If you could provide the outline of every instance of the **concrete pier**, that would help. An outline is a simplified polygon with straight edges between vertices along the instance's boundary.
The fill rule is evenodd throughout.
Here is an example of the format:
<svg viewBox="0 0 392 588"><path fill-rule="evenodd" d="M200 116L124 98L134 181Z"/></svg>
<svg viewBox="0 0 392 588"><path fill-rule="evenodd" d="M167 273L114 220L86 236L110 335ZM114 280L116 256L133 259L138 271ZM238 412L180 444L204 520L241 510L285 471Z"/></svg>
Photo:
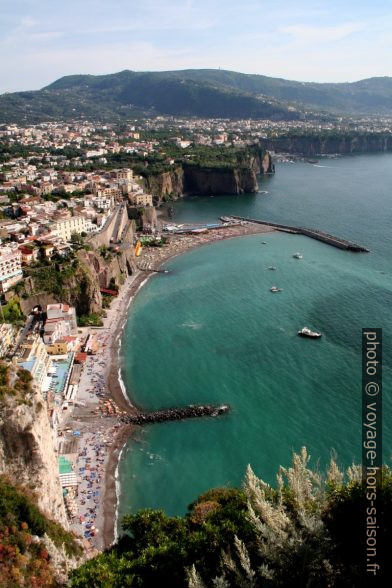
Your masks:
<svg viewBox="0 0 392 588"><path fill-rule="evenodd" d="M323 242L338 248L355 252L370 252L367 248L349 241L312 228L300 227L275 223L258 219L254 219L237 216L232 216L231 218L247 222L261 224L273 227L283 232L287 232L297 234L302 234L309 237Z"/></svg>

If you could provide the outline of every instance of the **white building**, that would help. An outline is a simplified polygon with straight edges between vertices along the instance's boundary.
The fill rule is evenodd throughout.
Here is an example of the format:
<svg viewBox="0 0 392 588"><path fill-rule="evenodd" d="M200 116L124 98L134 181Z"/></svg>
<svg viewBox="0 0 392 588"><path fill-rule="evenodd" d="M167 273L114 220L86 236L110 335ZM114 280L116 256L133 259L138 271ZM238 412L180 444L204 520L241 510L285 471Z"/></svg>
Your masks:
<svg viewBox="0 0 392 588"><path fill-rule="evenodd" d="M23 276L21 265L22 257L21 251L18 249L13 249L9 247L2 247L0 250L0 290L4 292L21 280Z"/></svg>
<svg viewBox="0 0 392 588"><path fill-rule="evenodd" d="M57 304L51 304L47 306L47 319L44 328L44 343L49 345L65 337L77 334L77 325L75 308L68 305L68 304L59 303Z"/></svg>
<svg viewBox="0 0 392 588"><path fill-rule="evenodd" d="M106 210L111 210L114 206L114 199L112 195L107 196L103 195L101 197L100 192L101 191L98 191L97 196L92 200L93 204L97 209Z"/></svg>
<svg viewBox="0 0 392 588"><path fill-rule="evenodd" d="M64 218L56 220L54 220L51 229L52 234L56 235L65 241L70 241L72 233L77 233L79 234L84 232L87 234L94 232L98 228L92 222L87 220L84 216L80 215L76 215L68 218Z"/></svg>

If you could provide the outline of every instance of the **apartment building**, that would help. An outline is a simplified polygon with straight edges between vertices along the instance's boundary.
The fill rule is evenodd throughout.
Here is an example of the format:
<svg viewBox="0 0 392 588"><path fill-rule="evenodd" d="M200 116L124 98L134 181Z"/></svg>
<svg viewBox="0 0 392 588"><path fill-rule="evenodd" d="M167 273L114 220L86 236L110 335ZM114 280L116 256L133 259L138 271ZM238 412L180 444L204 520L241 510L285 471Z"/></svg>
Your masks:
<svg viewBox="0 0 392 588"><path fill-rule="evenodd" d="M153 204L152 195L143 193L133 193L129 194L129 202L135 206L152 206Z"/></svg>
<svg viewBox="0 0 392 588"><path fill-rule="evenodd" d="M20 250L7 247L0 247L0 291L5 292L14 285L21 280L23 276L21 264L22 260L22 255Z"/></svg>
<svg viewBox="0 0 392 588"><path fill-rule="evenodd" d="M123 169L114 172L117 180L123 180L128 182L132 180L133 178L133 171L130 169Z"/></svg>
<svg viewBox="0 0 392 588"><path fill-rule="evenodd" d="M46 377L52 365L52 361L40 336L38 335L33 335L28 338L23 345L22 349L22 353L18 361L19 365L30 372L33 378L33 385L41 390Z"/></svg>
<svg viewBox="0 0 392 588"><path fill-rule="evenodd" d="M79 234L84 232L87 234L96 231L97 227L92 222L87 220L84 216L80 215L76 215L66 218L62 218L54 220L51 226L51 230L52 234L56 235L65 241L70 241L72 233L77 233Z"/></svg>
<svg viewBox="0 0 392 588"><path fill-rule="evenodd" d="M44 328L44 337L43 337L45 344L51 345L57 341L66 337L77 334L77 325L75 308L65 304L60 303L58 304L51 304L47 306L47 319Z"/></svg>

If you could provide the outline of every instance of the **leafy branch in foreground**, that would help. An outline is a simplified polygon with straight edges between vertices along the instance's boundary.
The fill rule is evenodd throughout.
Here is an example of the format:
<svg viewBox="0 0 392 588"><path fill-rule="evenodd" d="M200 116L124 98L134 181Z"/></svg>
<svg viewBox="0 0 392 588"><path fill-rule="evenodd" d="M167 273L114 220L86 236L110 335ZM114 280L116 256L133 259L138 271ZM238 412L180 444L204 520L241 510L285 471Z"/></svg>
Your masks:
<svg viewBox="0 0 392 588"><path fill-rule="evenodd" d="M292 467L279 469L275 488L265 483L248 467L243 489L218 488L207 492L191 505L184 517L168 517L162 511L148 510L124 517L123 528L126 532L112 548L82 566L72 574L71 585L77 587L98 586L119 588L123 586L142 587L169 585L173 587L205 588L312 587L350 587L359 585L363 568L362 550L364 509L361 470L358 466L352 466L343 473L333 457L325 477L308 467L310 458L304 447L299 454L293 454ZM379 533L384 536L377 554L380 565L388 566L386 548L392 540L392 472L384 465L378 484L378 517Z"/></svg>

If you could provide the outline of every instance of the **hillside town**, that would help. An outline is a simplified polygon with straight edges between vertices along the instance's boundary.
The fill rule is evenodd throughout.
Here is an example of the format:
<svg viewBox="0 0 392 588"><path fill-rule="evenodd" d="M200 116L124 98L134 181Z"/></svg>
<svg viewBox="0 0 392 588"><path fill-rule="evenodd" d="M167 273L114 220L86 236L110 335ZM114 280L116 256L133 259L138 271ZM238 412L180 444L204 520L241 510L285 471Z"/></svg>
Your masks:
<svg viewBox="0 0 392 588"><path fill-rule="evenodd" d="M116 433L122 426L118 418L124 411L124 404L113 398L108 385L115 335L129 303L132 287L136 288L138 275L147 276L167 257L200 243L230 236L247 229L238 222L226 228L225 224L206 228L178 227L178 242L169 236L177 227L158 220L156 210L157 198L146 190L145 178L137 172L141 161L155 154L162 158L162 151L169 144L176 150L185 150L193 145L188 132L180 127L164 139L140 139L158 132L163 121L158 119L153 126L148 120L141 130L130 124L120 137L117 129L108 127L98 128L87 122L67 125L51 123L22 128L14 125L1 129L0 206L0 293L1 298L0 357L8 367L8 374L28 379L36 399L46 408L67 516L72 529L94 546L101 548L109 541L98 533L103 530L103 482ZM202 134L198 134L198 144L233 145L225 126L217 120ZM92 289L88 304L77 283L88 280L84 287ZM119 162L109 158L119 154L129 158ZM76 288L75 305L71 304L71 288ZM200 122L195 121L194 128L201 130ZM142 245L146 250L140 260ZM136 161L136 171L130 166Z"/></svg>
<svg viewBox="0 0 392 588"><path fill-rule="evenodd" d="M28 126L4 125L0 128L0 289L3 294L23 278L22 267L36 262L40 255L48 259L69 254L71 237L77 235L87 237L102 230L119 204L124 201L136 208L156 205L152 194L146 193L144 177L132 170L145 172L151 164L158 162L162 169L169 169L177 163L179 154L198 146L217 146L241 148L258 141L290 132L306 133L351 131L377 133L391 133L391 120L387 118L337 118L334 122L306 121L270 121L207 119L191 119L157 116L152 118L121 124L95 125L88 121L71 123L51 122Z"/></svg>
<svg viewBox="0 0 392 588"><path fill-rule="evenodd" d="M166 259L190 248L213 240L273 229L269 227L248 227L240 221L199 226L176 225L170 220L159 219L157 213L160 197L148 189L148 170L167 171L198 153L214 149L221 155L233 149L242 149L283 132L331 132L347 129L376 133L391 132L391 121L366 119L323 123L266 121L170 118L158 116L147 120L100 126L86 121L65 124L52 122L24 127L9 125L0 128L0 358L18 374L29 373L32 389L45 405L56 455L65 508L71 528L94 547L102 548L109 543L102 535L104 517L102 494L113 442L122 426L119 417L125 413L124 404L114 398L109 385L111 365L116 365L111 353L121 320L138 285ZM76 274L81 267L89 264L95 269L98 301L82 311L70 302L61 280L84 280L83 274ZM121 266L119 275L112 272L115 264ZM171 239L173 232L179 240Z"/></svg>

